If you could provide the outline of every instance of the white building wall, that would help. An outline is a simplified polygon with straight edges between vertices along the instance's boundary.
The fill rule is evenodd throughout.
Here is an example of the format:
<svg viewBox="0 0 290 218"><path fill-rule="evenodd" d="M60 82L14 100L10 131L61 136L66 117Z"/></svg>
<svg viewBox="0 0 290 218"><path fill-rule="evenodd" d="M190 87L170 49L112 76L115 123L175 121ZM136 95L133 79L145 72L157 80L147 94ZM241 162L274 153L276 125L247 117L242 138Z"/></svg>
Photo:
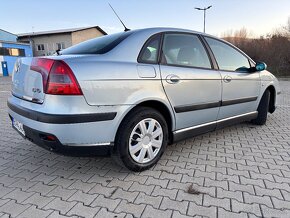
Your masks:
<svg viewBox="0 0 290 218"><path fill-rule="evenodd" d="M71 34L70 33L68 34L62 34L50 35L38 36L33 38L33 48L34 56L44 56L51 55L55 53L57 49L56 44L59 43L63 43L65 44L65 48L70 47L72 44ZM39 44L43 44L45 50L43 51L38 51L37 47Z"/></svg>

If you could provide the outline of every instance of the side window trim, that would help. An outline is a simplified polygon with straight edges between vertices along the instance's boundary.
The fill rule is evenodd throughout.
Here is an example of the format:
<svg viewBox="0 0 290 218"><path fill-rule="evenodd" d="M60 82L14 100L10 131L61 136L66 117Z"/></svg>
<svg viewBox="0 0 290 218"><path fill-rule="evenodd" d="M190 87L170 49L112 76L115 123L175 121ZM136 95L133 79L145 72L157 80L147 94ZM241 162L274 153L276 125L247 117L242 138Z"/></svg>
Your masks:
<svg viewBox="0 0 290 218"><path fill-rule="evenodd" d="M167 32L163 32L162 34L160 46L160 52L159 50L160 55L159 60L161 61L157 62L161 65L173 66L177 67L181 67L198 69L211 70L215 70L215 64L211 56L210 50L208 50L207 45L202 38L202 36L201 35L196 33L184 32L169 31ZM189 35L196 36L200 41L206 53L211 66L210 68L200 67L193 66L189 66L174 64L169 64L165 62L164 61L162 58L163 50L164 36L167 34L172 34Z"/></svg>
<svg viewBox="0 0 290 218"><path fill-rule="evenodd" d="M212 63L212 66L214 70L219 70L219 67L216 59L215 56L206 40L205 39L203 35L199 35L201 40L203 43L207 51L209 56Z"/></svg>

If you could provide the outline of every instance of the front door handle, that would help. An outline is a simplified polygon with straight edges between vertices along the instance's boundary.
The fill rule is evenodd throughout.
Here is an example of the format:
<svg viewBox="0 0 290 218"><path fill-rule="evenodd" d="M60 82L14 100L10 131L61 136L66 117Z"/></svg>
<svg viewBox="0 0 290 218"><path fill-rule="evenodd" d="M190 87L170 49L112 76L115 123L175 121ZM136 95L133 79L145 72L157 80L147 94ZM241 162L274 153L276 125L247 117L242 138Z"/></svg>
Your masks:
<svg viewBox="0 0 290 218"><path fill-rule="evenodd" d="M180 80L180 78L176 75L170 74L172 75L168 75L166 78L166 82L170 84L174 84L179 82Z"/></svg>
<svg viewBox="0 0 290 218"><path fill-rule="evenodd" d="M232 81L232 77L228 75L226 75L223 79L224 82L227 83L231 82Z"/></svg>

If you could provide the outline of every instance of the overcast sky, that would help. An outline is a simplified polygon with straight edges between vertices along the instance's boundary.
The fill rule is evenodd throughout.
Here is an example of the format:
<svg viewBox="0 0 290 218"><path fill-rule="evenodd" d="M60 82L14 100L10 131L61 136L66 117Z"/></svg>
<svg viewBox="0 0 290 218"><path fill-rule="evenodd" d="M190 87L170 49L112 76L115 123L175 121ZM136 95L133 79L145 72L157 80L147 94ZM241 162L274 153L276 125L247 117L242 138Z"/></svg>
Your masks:
<svg viewBox="0 0 290 218"><path fill-rule="evenodd" d="M194 7L201 7L214 6L207 13L207 33L219 35L230 30L237 30L245 27L250 31L257 36L266 34L286 24L287 20L290 15L290 0L184 0L1 0L0 28L13 33L37 32L41 31L91 26L98 25L108 33L118 32L124 30L107 4L109 1L129 28L134 29L158 26L183 28L203 31L203 12L194 10Z"/></svg>

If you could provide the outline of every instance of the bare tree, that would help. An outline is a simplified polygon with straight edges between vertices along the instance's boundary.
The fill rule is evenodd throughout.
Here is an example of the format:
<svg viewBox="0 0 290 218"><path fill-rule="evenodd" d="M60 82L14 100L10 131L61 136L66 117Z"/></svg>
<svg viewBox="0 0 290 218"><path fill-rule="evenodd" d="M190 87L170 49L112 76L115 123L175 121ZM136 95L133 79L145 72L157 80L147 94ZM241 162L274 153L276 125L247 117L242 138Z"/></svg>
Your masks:
<svg viewBox="0 0 290 218"><path fill-rule="evenodd" d="M287 27L286 27L289 34L290 32L290 15L288 18Z"/></svg>
<svg viewBox="0 0 290 218"><path fill-rule="evenodd" d="M245 28L240 29L235 31L231 30L223 33L223 38L232 43L247 53L253 60L258 61L263 61L267 63L269 70L277 76L290 76L290 16L287 23L287 27L277 29L266 35L259 38L252 38L250 32Z"/></svg>

